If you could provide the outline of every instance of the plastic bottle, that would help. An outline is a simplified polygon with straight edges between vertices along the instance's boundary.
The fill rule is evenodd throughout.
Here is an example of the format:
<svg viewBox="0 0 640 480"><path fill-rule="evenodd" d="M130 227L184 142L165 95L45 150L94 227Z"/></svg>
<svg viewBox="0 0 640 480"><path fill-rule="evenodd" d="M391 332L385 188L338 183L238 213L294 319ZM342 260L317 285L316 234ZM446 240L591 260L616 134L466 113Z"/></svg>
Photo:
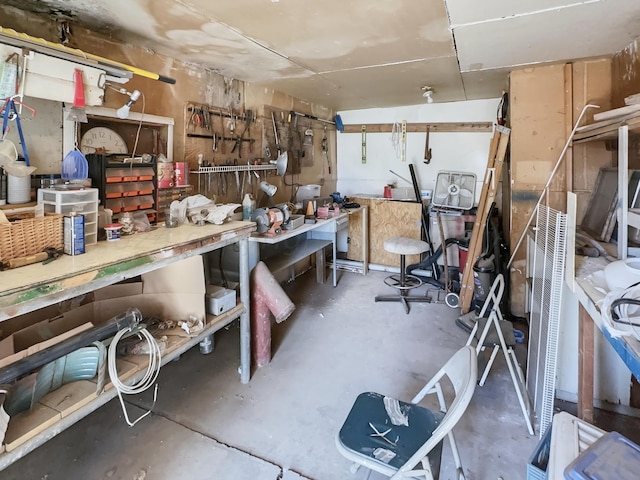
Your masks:
<svg viewBox="0 0 640 480"><path fill-rule="evenodd" d="M256 206L256 202L251 193L246 193L244 197L242 204L243 210L243 220L251 220L252 214Z"/></svg>

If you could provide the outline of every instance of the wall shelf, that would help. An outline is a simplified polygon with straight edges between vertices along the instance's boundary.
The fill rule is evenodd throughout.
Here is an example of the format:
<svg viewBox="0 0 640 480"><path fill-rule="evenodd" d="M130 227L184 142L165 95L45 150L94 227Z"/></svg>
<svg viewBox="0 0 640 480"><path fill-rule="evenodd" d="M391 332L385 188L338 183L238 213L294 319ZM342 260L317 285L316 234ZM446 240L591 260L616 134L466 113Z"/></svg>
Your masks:
<svg viewBox="0 0 640 480"><path fill-rule="evenodd" d="M201 167L197 170L192 170L191 173L196 174L223 173L241 172L254 171L265 171L276 170L276 165L224 165L205 167Z"/></svg>
<svg viewBox="0 0 640 480"><path fill-rule="evenodd" d="M633 114L606 120L587 125L579 128L573 138L573 144L617 139L618 161L617 196L616 219L618 224L617 255L619 259L626 259L629 253L628 244L628 226L640 225L640 216L636 210L619 207L629 205L629 194L628 190L629 182L629 133L640 134L640 116L637 112Z"/></svg>

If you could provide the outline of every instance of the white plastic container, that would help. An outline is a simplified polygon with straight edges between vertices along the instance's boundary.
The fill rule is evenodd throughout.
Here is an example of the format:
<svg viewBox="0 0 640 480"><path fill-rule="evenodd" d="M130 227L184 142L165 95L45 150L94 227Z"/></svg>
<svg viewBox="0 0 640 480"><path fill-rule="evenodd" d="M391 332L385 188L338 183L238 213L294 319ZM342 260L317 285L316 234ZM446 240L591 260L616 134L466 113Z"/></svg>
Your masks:
<svg viewBox="0 0 640 480"><path fill-rule="evenodd" d="M304 185L299 187L297 192L296 199L297 202L301 202L307 199L312 199L320 196L320 192L321 186L319 185Z"/></svg>
<svg viewBox="0 0 640 480"><path fill-rule="evenodd" d="M631 257L626 259L612 262L607 265L604 269L604 274L606 282L610 290L627 288L640 281L640 258L635 258Z"/></svg>
<svg viewBox="0 0 640 480"><path fill-rule="evenodd" d="M29 203L31 200L31 176L29 175L22 177L17 177L12 175L8 175L7 184L7 203L12 204L20 204ZM14 163L25 166L27 164L23 161L17 161Z"/></svg>
<svg viewBox="0 0 640 480"><path fill-rule="evenodd" d="M38 189L38 204L44 204L44 212L52 212L65 215L69 215L73 213L84 215L84 224L85 244L89 245L97 243L98 231L98 215L99 193L98 189L94 188L74 189L44 189Z"/></svg>

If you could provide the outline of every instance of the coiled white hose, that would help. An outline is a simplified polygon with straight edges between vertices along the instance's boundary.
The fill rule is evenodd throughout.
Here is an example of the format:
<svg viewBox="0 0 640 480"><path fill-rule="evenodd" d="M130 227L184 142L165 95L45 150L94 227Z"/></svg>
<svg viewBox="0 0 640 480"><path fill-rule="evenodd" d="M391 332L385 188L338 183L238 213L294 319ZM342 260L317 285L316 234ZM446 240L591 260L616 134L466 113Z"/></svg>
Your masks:
<svg viewBox="0 0 640 480"><path fill-rule="evenodd" d="M108 370L111 381L118 394L126 421L129 426L133 426L143 418L150 414L156 401L157 396L158 384L155 385L153 404L150 410L145 413L133 422L130 421L127 413L122 394L131 395L142 393L152 386L156 380L160 370L161 364L161 350L155 338L145 329L140 330L137 334L142 336L147 342L149 347L149 360L146 372L143 376L137 383L130 385L123 383L118 376L116 360L117 345L121 338L132 331L132 328L126 328L118 331L113 338L109 347L107 356Z"/></svg>

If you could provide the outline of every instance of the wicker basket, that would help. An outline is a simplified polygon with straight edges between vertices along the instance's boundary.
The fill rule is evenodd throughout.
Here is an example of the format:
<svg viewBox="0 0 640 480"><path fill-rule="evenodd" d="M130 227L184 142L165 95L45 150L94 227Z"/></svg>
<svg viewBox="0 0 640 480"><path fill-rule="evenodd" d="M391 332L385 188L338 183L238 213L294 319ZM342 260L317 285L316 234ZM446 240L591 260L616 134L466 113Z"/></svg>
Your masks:
<svg viewBox="0 0 640 480"><path fill-rule="evenodd" d="M5 263L9 260L32 255L41 252L48 247L53 247L61 250L63 246L63 215L57 214L47 214L43 217L35 218L32 212L16 215L8 215L9 220L14 220L7 224L5 223L0 224L0 262Z"/></svg>

